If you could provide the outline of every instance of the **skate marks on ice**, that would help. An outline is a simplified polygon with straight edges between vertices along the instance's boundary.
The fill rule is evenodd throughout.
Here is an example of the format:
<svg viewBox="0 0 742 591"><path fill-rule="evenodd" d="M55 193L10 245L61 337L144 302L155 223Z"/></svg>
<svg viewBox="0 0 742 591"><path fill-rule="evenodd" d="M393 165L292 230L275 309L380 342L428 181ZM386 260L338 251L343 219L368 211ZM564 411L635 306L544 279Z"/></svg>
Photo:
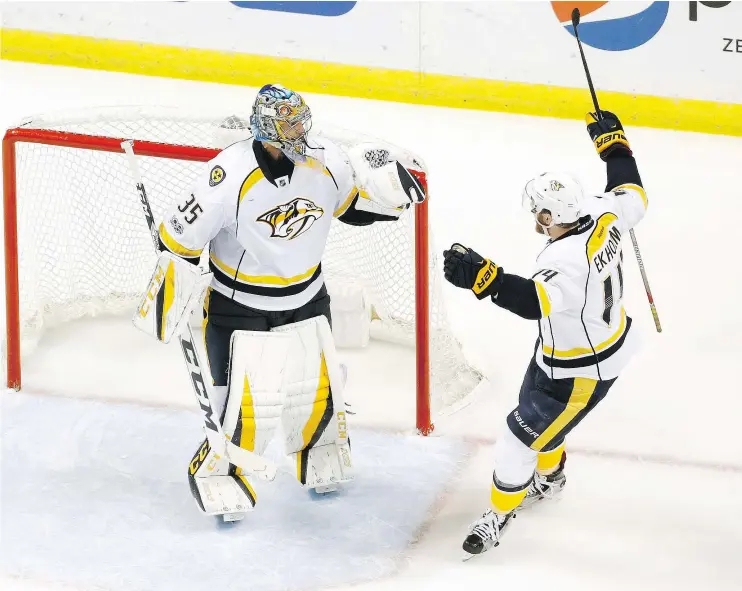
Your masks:
<svg viewBox="0 0 742 591"><path fill-rule="evenodd" d="M274 483L254 482L259 505L240 525L221 530L214 519L200 514L187 486L186 468L201 435L200 418L195 412L10 393L0 396L2 475L0 495L0 574L117 591L188 591L213 586L228 588L249 581L249 589L306 589L371 580L391 574L468 456L469 446L461 441L354 430L352 434L356 479L341 491L317 498L298 486L289 465L281 464L282 448L274 442L267 453L283 466Z"/></svg>

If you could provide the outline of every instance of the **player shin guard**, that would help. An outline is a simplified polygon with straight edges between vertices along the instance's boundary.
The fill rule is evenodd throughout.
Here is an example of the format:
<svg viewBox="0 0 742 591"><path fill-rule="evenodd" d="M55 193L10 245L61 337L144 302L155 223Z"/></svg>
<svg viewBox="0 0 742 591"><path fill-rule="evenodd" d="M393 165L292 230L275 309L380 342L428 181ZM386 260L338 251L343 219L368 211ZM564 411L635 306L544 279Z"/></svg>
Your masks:
<svg viewBox="0 0 742 591"><path fill-rule="evenodd" d="M301 484L318 492L328 492L336 489L337 485L352 478L351 470L352 466L346 414L342 393L344 382L327 319L322 316L274 329L278 332L292 336L291 365L286 368L284 384L286 399L282 417L286 451L295 462L297 479Z"/></svg>
<svg viewBox="0 0 742 591"><path fill-rule="evenodd" d="M507 425L498 439L495 445L495 462L491 495L491 503L495 512L499 514L506 514L514 510L522 501L526 495L526 490L532 480L537 461L537 453L518 439Z"/></svg>

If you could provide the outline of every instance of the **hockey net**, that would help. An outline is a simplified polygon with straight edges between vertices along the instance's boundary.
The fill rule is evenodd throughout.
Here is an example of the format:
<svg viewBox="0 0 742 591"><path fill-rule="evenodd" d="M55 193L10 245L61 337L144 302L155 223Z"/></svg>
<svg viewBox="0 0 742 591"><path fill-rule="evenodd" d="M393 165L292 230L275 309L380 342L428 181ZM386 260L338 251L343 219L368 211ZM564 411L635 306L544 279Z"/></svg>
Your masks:
<svg viewBox="0 0 742 591"><path fill-rule="evenodd" d="M129 108L35 117L8 131L3 144L7 325L5 351L7 358L9 387L20 388L21 352L30 350L46 329L56 324L92 315L132 313L148 281L155 261L151 240L134 187L129 166L119 143L132 139L155 218L159 222L168 206L186 193L198 173L220 148L249 135L238 116L198 117L167 109ZM430 429L431 415L459 404L483 378L466 360L447 322L440 286L440 266L427 221L427 203L407 211L397 223L380 223L358 228L334 221L323 260L323 268L328 284L350 280L364 284L373 306L372 336L417 347L417 428L425 433ZM346 148L369 137L342 130L323 128L312 133L331 138Z"/></svg>

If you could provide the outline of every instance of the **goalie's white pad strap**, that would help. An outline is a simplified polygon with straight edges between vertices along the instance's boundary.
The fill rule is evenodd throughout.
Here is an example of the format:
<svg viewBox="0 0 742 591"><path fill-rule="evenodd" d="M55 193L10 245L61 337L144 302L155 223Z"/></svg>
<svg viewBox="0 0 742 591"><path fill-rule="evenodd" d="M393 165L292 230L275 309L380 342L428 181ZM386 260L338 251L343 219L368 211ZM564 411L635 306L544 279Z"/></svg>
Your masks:
<svg viewBox="0 0 742 591"><path fill-rule="evenodd" d="M426 198L427 170L419 157L392 144L376 140L372 142L363 142L353 146L348 152L348 158L354 170L357 184L363 197L385 208L399 208L422 202ZM364 199L359 199L356 208L363 203Z"/></svg>
<svg viewBox="0 0 742 591"><path fill-rule="evenodd" d="M168 343L174 335L180 331L192 311L199 303L201 296L211 280L212 273L202 274L198 267L168 252L161 252L147 289L133 319L133 324L139 329L164 343Z"/></svg>

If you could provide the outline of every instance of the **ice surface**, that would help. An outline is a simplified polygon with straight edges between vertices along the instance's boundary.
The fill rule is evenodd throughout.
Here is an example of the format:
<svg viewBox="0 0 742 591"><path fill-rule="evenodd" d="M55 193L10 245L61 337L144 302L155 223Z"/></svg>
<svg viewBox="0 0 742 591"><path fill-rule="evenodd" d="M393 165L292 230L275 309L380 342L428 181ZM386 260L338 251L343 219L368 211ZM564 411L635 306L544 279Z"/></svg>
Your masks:
<svg viewBox="0 0 742 591"><path fill-rule="evenodd" d="M218 528L216 519L201 515L187 487L187 465L199 446L200 418L197 412L9 393L2 396L2 448L4 485L0 494L0 536L4 542L0 562L4 573L124 591L197 591L211 585L227 589L240 580L249 581L249 588L265 590L314 588L340 581L364 581L390 574L466 458L468 446L459 440L356 430L351 434L357 479L334 494L312 496L296 482L293 466L285 462L274 483L254 482L259 502L243 522L226 530ZM267 455L279 462L283 452L275 440Z"/></svg>

